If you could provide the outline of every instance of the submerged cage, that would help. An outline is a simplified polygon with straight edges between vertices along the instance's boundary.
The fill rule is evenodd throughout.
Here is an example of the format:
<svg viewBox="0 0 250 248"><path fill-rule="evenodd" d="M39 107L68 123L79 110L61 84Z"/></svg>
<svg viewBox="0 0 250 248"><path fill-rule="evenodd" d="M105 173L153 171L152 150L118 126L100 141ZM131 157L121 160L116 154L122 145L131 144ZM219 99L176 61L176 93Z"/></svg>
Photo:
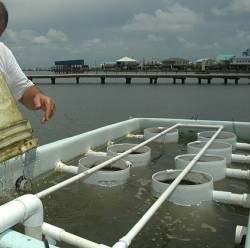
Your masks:
<svg viewBox="0 0 250 248"><path fill-rule="evenodd" d="M154 142L161 143L178 143L179 136L179 132L178 129L174 129L160 137L155 140L154 141ZM167 129L168 128L162 127L154 127L152 128L148 128L144 130L144 137L146 140L153 137L154 136L158 134Z"/></svg>
<svg viewBox="0 0 250 248"><path fill-rule="evenodd" d="M213 197L213 180L211 176L202 172L193 171L186 175L176 188L174 192L168 200L176 204L181 205L198 205L206 201L212 201ZM162 171L155 173L152 177L152 191L154 196L159 197L170 185L177 177L181 171L179 170L165 170L167 171Z"/></svg>
<svg viewBox="0 0 250 248"><path fill-rule="evenodd" d="M149 164L151 159L151 149L147 146L145 146L131 153L124 158L126 160L132 163L132 167L138 167L145 166ZM107 154L110 155L114 156L122 153L136 146L136 144L131 144L125 143L123 144L116 144L112 145L107 148Z"/></svg>
<svg viewBox="0 0 250 248"><path fill-rule="evenodd" d="M203 155L198 161L192 169L193 170L199 171L203 172L212 176L213 180L214 181L218 181L224 179L226 176L226 158L223 156L207 155ZM189 162L194 158L196 154L187 154L183 155L180 155L175 157L175 165L176 169L181 170L185 169Z"/></svg>
<svg viewBox="0 0 250 248"><path fill-rule="evenodd" d="M130 164L123 160L120 160L116 162L101 169L94 174L90 176L85 179L83 179L83 183L92 184L109 187L116 186L124 184L128 181L130 173ZM111 156L105 156L89 155L79 160L79 166L78 173L84 172L85 171L98 165L99 164L112 158Z"/></svg>

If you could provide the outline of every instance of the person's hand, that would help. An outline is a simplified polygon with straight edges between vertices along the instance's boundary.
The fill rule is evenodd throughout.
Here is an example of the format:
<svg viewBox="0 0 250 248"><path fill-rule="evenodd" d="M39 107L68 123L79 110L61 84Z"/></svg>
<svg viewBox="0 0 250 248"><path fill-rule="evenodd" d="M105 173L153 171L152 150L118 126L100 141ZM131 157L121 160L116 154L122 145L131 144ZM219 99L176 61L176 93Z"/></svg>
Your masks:
<svg viewBox="0 0 250 248"><path fill-rule="evenodd" d="M55 103L52 98L49 97L44 94L39 88L34 85L25 89L23 95L19 101L25 106L29 109L34 110L38 110L40 109L44 111L44 114L41 121L43 123L47 122L53 115L55 110Z"/></svg>
<svg viewBox="0 0 250 248"><path fill-rule="evenodd" d="M41 93L37 93L34 97L33 99L33 103L36 110L40 109L44 111L44 114L41 120L42 123L46 123L53 115L55 110L55 102L49 97Z"/></svg>

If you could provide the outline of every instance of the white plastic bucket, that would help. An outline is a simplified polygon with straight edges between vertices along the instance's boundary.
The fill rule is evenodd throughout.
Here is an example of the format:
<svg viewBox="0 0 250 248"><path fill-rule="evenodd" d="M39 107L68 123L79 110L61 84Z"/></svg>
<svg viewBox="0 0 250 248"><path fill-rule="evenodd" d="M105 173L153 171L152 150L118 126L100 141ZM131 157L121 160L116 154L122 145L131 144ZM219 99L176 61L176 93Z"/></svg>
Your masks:
<svg viewBox="0 0 250 248"><path fill-rule="evenodd" d="M179 137L179 133L178 129L174 129L169 132L163 135L155 140L154 141L154 142L161 143L178 143ZM144 137L146 140L162 132L168 128L165 127L154 127L152 128L148 128L144 130Z"/></svg>
<svg viewBox="0 0 250 248"><path fill-rule="evenodd" d="M172 202L176 204L185 206L196 205L200 204L206 201L212 201L213 197L213 181L211 176L201 172L193 171L188 174L176 188L168 199L168 201ZM158 197L168 188L170 184L181 172L181 170L165 170L167 171L162 171L155 173L152 177L152 192L154 196Z"/></svg>
<svg viewBox="0 0 250 248"><path fill-rule="evenodd" d="M151 149L147 146L143 146L134 152L124 157L123 159L132 163L132 167L138 167L145 166L149 164L151 159ZM115 156L128 150L132 148L138 144L134 144L124 143L122 144L116 144L112 145L107 148L107 154L113 156Z"/></svg>
<svg viewBox="0 0 250 248"><path fill-rule="evenodd" d="M203 172L212 176L213 180L214 181L218 181L224 179L226 176L226 158L223 156L207 155L203 155L197 162L192 169L192 170L199 171ZM185 169L185 168L196 155L197 154L183 154L185 155L180 155L175 157L175 168L181 170Z"/></svg>
<svg viewBox="0 0 250 248"><path fill-rule="evenodd" d="M213 142L209 147L205 153L205 155L209 154L214 155L224 156L226 159L227 164L231 164L232 150L232 145L227 143L219 142ZM187 144L187 153L190 154L196 154L204 147L207 142L205 141L196 141Z"/></svg>
<svg viewBox="0 0 250 248"><path fill-rule="evenodd" d="M124 184L128 181L130 173L130 165L123 160L120 160L116 162L109 165L94 173L88 177L83 179L83 183L92 184L109 187L116 186ZM104 156L96 155L96 156L92 154L93 155L87 156L79 160L79 168L78 173L80 173L100 164L112 158L111 156Z"/></svg>

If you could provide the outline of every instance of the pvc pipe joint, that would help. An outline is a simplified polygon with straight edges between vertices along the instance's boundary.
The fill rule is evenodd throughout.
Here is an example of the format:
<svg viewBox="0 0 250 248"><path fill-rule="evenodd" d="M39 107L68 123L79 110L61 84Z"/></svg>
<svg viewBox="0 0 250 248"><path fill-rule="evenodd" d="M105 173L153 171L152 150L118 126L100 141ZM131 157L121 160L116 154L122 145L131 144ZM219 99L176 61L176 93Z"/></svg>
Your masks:
<svg viewBox="0 0 250 248"><path fill-rule="evenodd" d="M103 156L107 156L107 153L105 152L97 152L93 150L89 149L87 153L86 154L87 156L91 155L98 156L98 155Z"/></svg>
<svg viewBox="0 0 250 248"><path fill-rule="evenodd" d="M250 180L250 170L235 169L227 168L226 169L226 177L235 178L242 179L246 179Z"/></svg>
<svg viewBox="0 0 250 248"><path fill-rule="evenodd" d="M218 191L213 191L213 200L221 203L230 204L241 206L246 208L250 208L250 195L245 193L243 194L234 194L230 192Z"/></svg>
<svg viewBox="0 0 250 248"><path fill-rule="evenodd" d="M72 166L62 163L64 162L58 161L56 164L55 171L59 172L63 172L71 174L77 174L78 172L78 167L74 166Z"/></svg>
<svg viewBox="0 0 250 248"><path fill-rule="evenodd" d="M25 234L34 238L41 240L42 238L42 233L41 228L43 221L43 206L41 200L34 195L28 194L30 195L24 195L20 197L1 206L0 207L0 232L6 231L6 230L19 223L22 223L25 227Z"/></svg>
<svg viewBox="0 0 250 248"><path fill-rule="evenodd" d="M250 150L250 144L248 143L241 143L237 142L236 144L236 148L240 150Z"/></svg>
<svg viewBox="0 0 250 248"><path fill-rule="evenodd" d="M232 154L231 158L232 160L232 162L241 163L250 164L250 155L246 155Z"/></svg>
<svg viewBox="0 0 250 248"><path fill-rule="evenodd" d="M140 139L144 139L144 135L133 134L129 134L128 133L127 138L133 138Z"/></svg>

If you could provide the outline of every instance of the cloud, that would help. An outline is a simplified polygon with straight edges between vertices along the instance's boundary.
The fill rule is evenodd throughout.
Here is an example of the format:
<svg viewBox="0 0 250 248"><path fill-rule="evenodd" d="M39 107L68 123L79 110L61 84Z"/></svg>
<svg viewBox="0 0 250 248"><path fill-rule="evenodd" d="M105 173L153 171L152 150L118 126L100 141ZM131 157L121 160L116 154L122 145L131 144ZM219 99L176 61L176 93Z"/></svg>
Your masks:
<svg viewBox="0 0 250 248"><path fill-rule="evenodd" d="M195 48L199 46L197 43L188 41L182 37L178 37L177 39L180 44L181 42L182 46L184 46L186 48Z"/></svg>
<svg viewBox="0 0 250 248"><path fill-rule="evenodd" d="M130 22L123 26L123 30L128 31L142 31L157 32L168 31L177 32L188 31L192 29L194 25L199 24L202 20L202 16L189 9L184 7L177 3L176 4L169 6L165 9L157 9L154 14L150 14L144 13L136 14Z"/></svg>
<svg viewBox="0 0 250 248"><path fill-rule="evenodd" d="M68 40L68 38L66 34L61 31L51 28L47 33L45 36L37 36L33 38L32 42L39 45L48 44L54 42L56 43L61 42L67 42Z"/></svg>
<svg viewBox="0 0 250 248"><path fill-rule="evenodd" d="M68 41L68 37L67 36L64 32L51 28L51 30L50 28L47 34L47 38L51 41L60 42L64 42Z"/></svg>
<svg viewBox="0 0 250 248"><path fill-rule="evenodd" d="M39 45L40 43L40 45L47 44L50 42L48 38L45 36L36 36L38 37L34 37L32 42Z"/></svg>
<svg viewBox="0 0 250 248"><path fill-rule="evenodd" d="M105 40L97 37L92 39L82 41L81 45L81 49L86 52L91 52L91 54L94 50L96 53L100 53L104 54L105 52L109 52L115 49L120 49L124 47L125 45L123 41L119 40Z"/></svg>
<svg viewBox="0 0 250 248"><path fill-rule="evenodd" d="M177 40L181 45L183 48L188 49L192 49L196 50L198 49L209 50L216 49L220 48L220 46L218 42L215 42L207 44L201 44L196 42L190 41L187 40L182 37L178 37Z"/></svg>
<svg viewBox="0 0 250 248"><path fill-rule="evenodd" d="M238 39L242 41L250 41L250 32L249 31L241 30L239 32L238 30L237 37Z"/></svg>
<svg viewBox="0 0 250 248"><path fill-rule="evenodd" d="M157 42L164 41L164 38L158 35L150 34L147 35L147 40L153 42Z"/></svg>
<svg viewBox="0 0 250 248"><path fill-rule="evenodd" d="M26 44L45 45L52 43L67 42L68 38L66 34L61 31L52 28L48 30L48 32L44 35L40 35L36 32L33 30L22 30L16 31L12 29L7 29L6 34L7 39L9 39L12 43L17 44Z"/></svg>
<svg viewBox="0 0 250 248"><path fill-rule="evenodd" d="M215 15L219 16L223 16L231 14L236 14L249 13L250 11L250 0L231 0L231 1L228 6L227 6L223 8L216 8L216 7L211 9L211 12Z"/></svg>

